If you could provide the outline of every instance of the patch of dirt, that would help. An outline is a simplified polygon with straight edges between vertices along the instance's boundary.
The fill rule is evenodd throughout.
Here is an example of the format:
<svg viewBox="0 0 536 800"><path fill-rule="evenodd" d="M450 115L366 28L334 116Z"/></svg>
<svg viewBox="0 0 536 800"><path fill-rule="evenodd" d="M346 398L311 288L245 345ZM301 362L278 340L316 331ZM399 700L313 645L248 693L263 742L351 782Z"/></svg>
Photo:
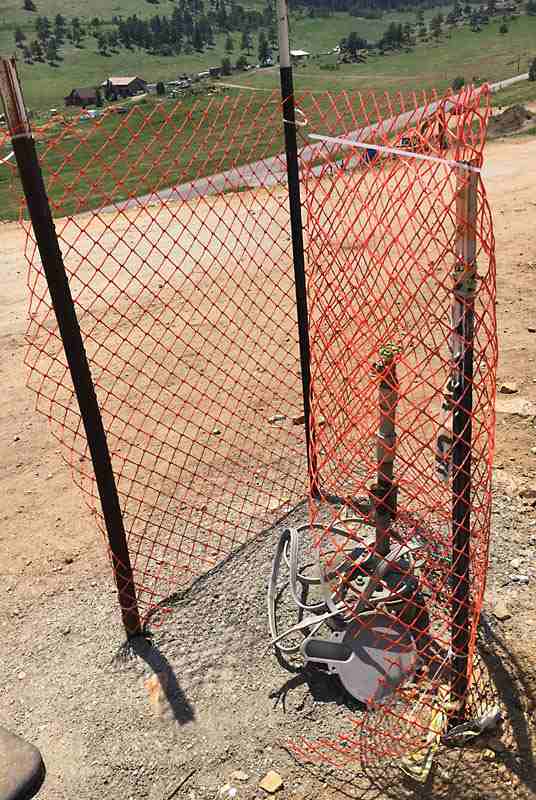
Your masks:
<svg viewBox="0 0 536 800"><path fill-rule="evenodd" d="M506 718L500 738L503 751L490 757L487 739L463 750L443 750L437 758L432 778L421 796L403 777L396 760L381 767L365 756L365 766L342 771L313 763L298 764L287 750L284 742L327 738L352 729L350 720L363 720L364 710L347 696L336 679L318 671L286 670L267 646L266 585L279 527L250 543L170 605L163 627L155 629L151 643L141 640L123 649L114 594L106 578L61 588L30 607L18 596L4 618L3 640L10 643L4 656L5 683L1 693L5 721L42 749L49 773L42 797L51 800L130 797L165 800L182 784L176 796L196 800L215 800L220 787L230 781L238 789L238 800L256 800L266 796L258 783L271 768L281 775L285 784L277 796L282 800L315 796L325 800L341 796L391 798L456 796L469 800L529 797L534 787L533 751L536 669L525 654L534 652L536 629L530 622L535 591L525 586L515 588L509 598L517 611L512 623L489 623L479 649L491 700L499 703ZM510 533L513 527L526 536L521 505L499 496L494 524L493 570L500 583L502 565L511 554ZM519 624L527 631L518 661L510 653ZM294 522L305 518L304 508L295 511ZM247 776L241 780L232 780L237 769Z"/></svg>
<svg viewBox="0 0 536 800"><path fill-rule="evenodd" d="M524 106L520 104L516 104L497 114L493 115L489 122L488 131L488 137L491 139L514 133L519 133L531 126L536 116Z"/></svg>

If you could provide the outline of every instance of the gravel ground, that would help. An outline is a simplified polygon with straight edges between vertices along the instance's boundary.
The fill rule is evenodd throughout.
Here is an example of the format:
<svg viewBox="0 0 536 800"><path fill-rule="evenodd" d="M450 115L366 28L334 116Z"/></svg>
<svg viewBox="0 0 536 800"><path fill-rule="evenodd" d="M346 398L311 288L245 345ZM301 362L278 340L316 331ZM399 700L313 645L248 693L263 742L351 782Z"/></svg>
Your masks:
<svg viewBox="0 0 536 800"><path fill-rule="evenodd" d="M400 797L420 795L395 765L369 763L352 773L297 762L282 745L287 738L318 737L346 730L351 705L336 678L285 670L268 646L265 597L272 553L281 526L264 533L177 599L153 629L152 644L143 641L129 648L123 647L113 589L108 581L93 581L50 592L28 609L16 605L4 619L4 673L1 722L42 748L49 774L41 796L47 800L63 798L148 798L158 800L180 797L212 800L230 779L243 800L267 796L258 783L269 769L275 769L284 780L279 799L310 797ZM534 606L536 531L533 509L522 500L499 496L495 500L488 622L480 651L509 717L502 737L505 753L479 748L442 752L423 797L459 795L470 799L534 796L533 746L534 692L536 677ZM500 622L491 613L499 602L508 602L513 616ZM529 579L528 585L511 578L522 569ZM517 572L509 563L517 557L521 563ZM363 715L353 702L352 717ZM297 510L295 520L303 518L303 510Z"/></svg>

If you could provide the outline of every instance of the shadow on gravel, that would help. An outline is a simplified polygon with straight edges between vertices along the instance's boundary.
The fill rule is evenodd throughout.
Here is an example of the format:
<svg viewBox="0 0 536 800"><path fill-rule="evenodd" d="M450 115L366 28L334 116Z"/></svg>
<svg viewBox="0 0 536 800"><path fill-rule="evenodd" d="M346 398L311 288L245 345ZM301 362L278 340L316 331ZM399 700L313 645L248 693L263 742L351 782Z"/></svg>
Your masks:
<svg viewBox="0 0 536 800"><path fill-rule="evenodd" d="M311 763L302 764L314 784L319 798L343 797L355 800L370 800L390 798L394 800L485 800L501 800L533 797L536 793L536 767L533 749L534 729L528 710L536 706L534 666L531 673L509 649L499 635L488 626L485 641L479 642L478 659L480 674L473 704L473 713L478 714L495 705L500 706L505 720L501 730L495 737L474 739L474 744L459 748L442 747L436 756L428 780L422 785L408 778L402 771L396 760L374 759L382 737L379 730L370 738L366 723L361 730L361 764L353 768L340 768ZM299 674L291 678L281 690L284 694L308 678ZM504 743L504 752L496 752L498 738Z"/></svg>
<svg viewBox="0 0 536 800"><path fill-rule="evenodd" d="M172 667L165 656L159 648L155 646L149 638L140 636L130 640L128 644L131 652L146 662L154 674L164 675L160 683L176 721L182 726L195 720L194 710L178 682Z"/></svg>
<svg viewBox="0 0 536 800"><path fill-rule="evenodd" d="M280 687L270 693L270 697L274 702L274 707L280 704L284 712L287 713L286 700L292 691L303 685L307 685L310 695L316 703L334 703L338 705L344 705L349 711L361 713L365 710L365 706L346 692L336 676L330 676L326 672L310 667L298 671ZM280 653L276 653L279 662L281 663Z"/></svg>

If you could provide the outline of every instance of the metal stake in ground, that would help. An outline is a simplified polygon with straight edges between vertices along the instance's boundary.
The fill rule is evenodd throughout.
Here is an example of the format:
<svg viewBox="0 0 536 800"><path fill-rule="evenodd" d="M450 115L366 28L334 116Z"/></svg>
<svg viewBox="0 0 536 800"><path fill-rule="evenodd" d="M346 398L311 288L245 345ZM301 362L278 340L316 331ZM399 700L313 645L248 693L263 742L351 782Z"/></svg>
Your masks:
<svg viewBox="0 0 536 800"><path fill-rule="evenodd" d="M7 122L32 225L39 250L74 387L78 401L91 455L110 547L124 626L129 637L141 634L141 627L135 587L121 510L106 437L71 293L53 221L36 150L23 99L14 59L0 59L0 93L4 104Z"/></svg>
<svg viewBox="0 0 536 800"><path fill-rule="evenodd" d="M305 431L310 489L313 498L319 496L316 455L311 445L313 440L310 421L310 345L304 257L303 230L301 208L299 169L297 147L294 94L288 30L288 9L286 0L277 0L278 29L281 89L283 114L289 201L298 327L302 383Z"/></svg>
<svg viewBox="0 0 536 800"><path fill-rule="evenodd" d="M375 366L379 376L379 400L380 420L377 441L377 482L370 487L370 496L375 509L376 538L375 545L375 554L386 557L390 550L390 538L392 522L396 516L397 500L397 486L394 480L394 465L396 441L395 422L399 388L396 371L396 361L401 349L395 345L388 345L380 349L381 362Z"/></svg>
<svg viewBox="0 0 536 800"><path fill-rule="evenodd" d="M478 174L465 169L459 169L457 180L457 257L454 273L453 300L453 336L452 349L454 364L452 384L453 430L452 465L453 525L452 559L453 563L452 632L452 660L451 699L459 708L450 721L453 726L463 721L468 684L470 573L471 494L473 346L474 336L474 301L476 285L476 234Z"/></svg>

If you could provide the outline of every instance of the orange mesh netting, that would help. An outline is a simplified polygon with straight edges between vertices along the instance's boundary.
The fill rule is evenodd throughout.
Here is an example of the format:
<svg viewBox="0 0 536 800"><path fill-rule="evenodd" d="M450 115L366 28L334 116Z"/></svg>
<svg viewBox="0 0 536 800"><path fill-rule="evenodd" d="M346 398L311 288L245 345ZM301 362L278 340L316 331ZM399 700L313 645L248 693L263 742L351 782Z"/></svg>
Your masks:
<svg viewBox="0 0 536 800"><path fill-rule="evenodd" d="M489 109L487 89L467 89L457 96L302 95L297 102L309 124L300 132L358 139L368 147L304 139L300 159L304 207L312 383L311 482L307 474L297 324L280 101L275 93L238 93L132 108L126 116L107 111L95 121L71 116L37 135L39 155L106 430L126 528L140 606L145 615L304 499L312 486L309 508L329 607L336 610L342 628L376 636L386 673L368 700L369 713L349 720L350 731L328 740L293 742L294 751L309 759L344 764L358 757L356 725L370 743L367 754L396 755L421 749L444 717L456 715L464 701L476 708L471 677L477 622L485 583L489 526L496 356L494 243L489 211L479 173ZM32 229L28 226L30 309L27 361L38 408L47 415L80 487L103 528L87 444Z"/></svg>
<svg viewBox="0 0 536 800"><path fill-rule="evenodd" d="M480 175L489 107L487 89L468 89L458 96L404 110L375 127L363 127L351 136L370 147L349 146L326 138L310 152L305 172L308 242L309 315L311 350L312 477L320 495L310 500L311 538L318 549L329 605L357 642L367 642L367 655L356 645L356 658L379 658L381 677L361 699L371 712L351 719L349 729L333 740L294 742L293 749L303 757L343 765L352 761L413 753L418 763L435 747L448 722L463 718L463 705L475 712L479 691L472 678L472 657L485 584L490 520L496 356L494 244L490 213Z"/></svg>
<svg viewBox="0 0 536 800"><path fill-rule="evenodd" d="M307 482L303 426L291 421L303 412L285 176L280 103L276 96L236 96L222 98L206 97L171 104L135 107L124 117L109 111L97 121L69 117L43 138L37 135L39 155L107 435L126 528L140 607L145 612L210 568L306 495ZM86 439L32 230L28 228L27 251L31 297L27 360L38 409L48 416L79 486L103 526ZM258 187L255 193L229 192L243 185Z"/></svg>

